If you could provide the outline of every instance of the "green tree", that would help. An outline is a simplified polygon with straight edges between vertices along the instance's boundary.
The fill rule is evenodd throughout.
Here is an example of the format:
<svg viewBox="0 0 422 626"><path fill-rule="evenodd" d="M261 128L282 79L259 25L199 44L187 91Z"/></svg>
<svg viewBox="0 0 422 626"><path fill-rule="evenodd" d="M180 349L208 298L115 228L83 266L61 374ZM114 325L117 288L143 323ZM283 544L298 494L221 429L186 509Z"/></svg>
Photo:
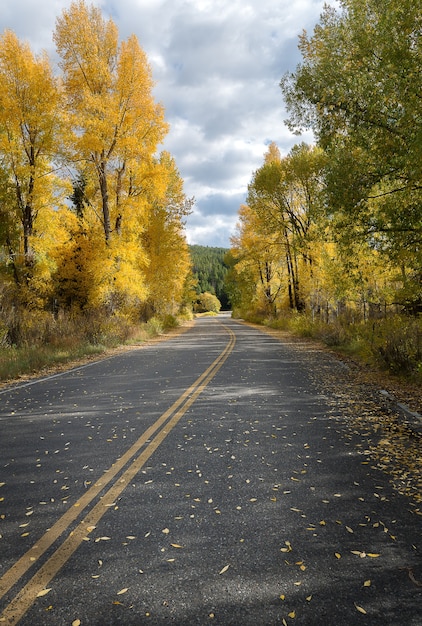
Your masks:
<svg viewBox="0 0 422 626"><path fill-rule="evenodd" d="M225 285L225 279L228 269L225 260L227 249L219 247L192 245L188 247L191 257L193 274L197 281L197 293L210 292L216 295L220 302L223 309L227 310L230 305L227 291Z"/></svg>
<svg viewBox="0 0 422 626"><path fill-rule="evenodd" d="M341 0L339 9L326 6L312 35L302 34L299 45L302 60L295 72L284 76L281 85L290 115L287 123L292 130L300 132L304 128L312 128L320 145L327 153L326 176L327 206L334 217L332 225L343 244L358 238L387 256L389 260L402 268L405 280L412 279L416 287L422 275L422 104L421 94L422 64L421 12L419 0ZM421 296L416 289L415 300Z"/></svg>

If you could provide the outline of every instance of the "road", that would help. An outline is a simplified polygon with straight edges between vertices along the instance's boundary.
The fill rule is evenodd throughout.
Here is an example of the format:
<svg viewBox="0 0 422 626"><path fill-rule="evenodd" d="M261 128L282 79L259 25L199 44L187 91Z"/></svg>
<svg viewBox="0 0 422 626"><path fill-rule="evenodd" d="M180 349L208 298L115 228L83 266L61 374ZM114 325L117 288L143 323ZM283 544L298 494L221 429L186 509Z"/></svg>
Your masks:
<svg viewBox="0 0 422 626"><path fill-rule="evenodd" d="M185 333L54 375L13 385L0 391L0 624L75 626L202 624L247 626L284 624L352 626L360 624L422 626L421 509L392 486L391 477L377 466L368 452L368 432L352 429L343 407L353 400L331 396L321 383L326 375L335 376L343 366L325 353L313 353L224 316L198 319Z"/></svg>

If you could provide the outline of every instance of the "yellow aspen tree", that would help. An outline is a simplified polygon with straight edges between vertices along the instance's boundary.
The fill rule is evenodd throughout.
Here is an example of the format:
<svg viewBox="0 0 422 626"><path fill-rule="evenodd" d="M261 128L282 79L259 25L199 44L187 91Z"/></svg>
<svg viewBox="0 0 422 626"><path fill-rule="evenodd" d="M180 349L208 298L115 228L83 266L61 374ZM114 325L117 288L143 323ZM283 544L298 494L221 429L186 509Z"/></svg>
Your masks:
<svg viewBox="0 0 422 626"><path fill-rule="evenodd" d="M253 312L272 316L277 314L277 301L282 289L285 285L287 278L285 269L280 261L276 235L270 234L262 223L260 215L247 205L242 205L239 210L239 222L237 226L237 235L231 238L231 254L235 262L232 275L232 283L237 285L237 298L234 288L231 296L240 312L249 313Z"/></svg>
<svg viewBox="0 0 422 626"><path fill-rule="evenodd" d="M34 56L28 44L20 42L12 31L6 30L0 38L0 154L2 174L2 211L7 213L8 229L4 236L9 262L12 267L15 282L22 292L29 287L33 288L36 277L36 265L41 256L47 258L47 248L52 239L45 235L55 219L54 208L60 200L58 180L54 173L53 163L60 140L61 126L60 105L61 97L57 79L53 75L52 68L46 55ZM44 283L47 275L43 274L38 284Z"/></svg>
<svg viewBox="0 0 422 626"><path fill-rule="evenodd" d="M287 157L281 158L275 145L271 144L264 158L264 163L254 174L248 189L248 205L256 213L263 236L269 241L275 237L279 247L279 261L285 265L287 272L287 285L290 309L303 310L306 306L306 293L304 285L312 268L313 259L310 246L311 234L315 237L315 224L321 209L321 174L324 162L324 156L322 150L302 144L294 147Z"/></svg>
<svg viewBox="0 0 422 626"><path fill-rule="evenodd" d="M150 158L167 131L162 107L155 103L152 94L153 81L150 68L145 54L134 35L119 45L117 27L111 19L106 21L97 7L87 5L83 0L77 0L70 5L57 20L54 38L59 56L67 98L70 127L69 146L70 157L76 162L85 164L97 181L100 198L99 214L106 244L109 243L125 218L123 198L129 195L128 182L124 193L124 182L128 180L131 164Z"/></svg>
<svg viewBox="0 0 422 626"><path fill-rule="evenodd" d="M153 179L154 183L150 191L149 219L142 237L143 245L148 257L148 264L145 271L146 280L149 294L147 302L148 313L169 314L177 314L185 294L186 281L191 269L189 252L184 232L184 218L190 213L193 200L186 198L183 189L183 182L178 171L173 157L166 152L162 152L156 163L156 171Z"/></svg>

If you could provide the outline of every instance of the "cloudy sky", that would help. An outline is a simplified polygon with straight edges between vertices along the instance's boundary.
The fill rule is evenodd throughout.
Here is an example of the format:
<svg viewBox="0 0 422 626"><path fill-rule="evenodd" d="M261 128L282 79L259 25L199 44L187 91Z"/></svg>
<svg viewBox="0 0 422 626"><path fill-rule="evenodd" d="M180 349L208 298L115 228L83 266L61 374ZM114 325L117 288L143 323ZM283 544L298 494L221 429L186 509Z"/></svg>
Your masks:
<svg viewBox="0 0 422 626"><path fill-rule="evenodd" d="M269 142L275 141L284 156L299 139L289 132L283 121L286 115L279 83L284 72L294 70L300 59L298 36L304 29L311 32L322 11L324 0L95 0L91 3L101 8L105 17L111 17L118 27L121 40L135 33L148 56L156 83L155 98L164 105L170 129L163 148L172 153L185 183L185 194L196 199L194 211L187 221L186 230L188 242L203 245L228 247L237 222L237 212L246 195L253 172L261 165ZM56 19L72 0L0 0L0 33L6 28L12 29L20 39L28 41L35 53L45 48L54 60L54 47L52 39ZM312 136L304 136L299 140L312 141Z"/></svg>

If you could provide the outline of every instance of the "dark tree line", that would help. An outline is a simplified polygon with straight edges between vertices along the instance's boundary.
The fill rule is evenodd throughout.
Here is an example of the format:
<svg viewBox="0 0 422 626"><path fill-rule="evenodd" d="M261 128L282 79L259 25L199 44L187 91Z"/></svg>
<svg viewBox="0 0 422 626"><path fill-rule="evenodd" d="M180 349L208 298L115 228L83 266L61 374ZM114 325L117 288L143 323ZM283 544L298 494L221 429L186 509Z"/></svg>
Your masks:
<svg viewBox="0 0 422 626"><path fill-rule="evenodd" d="M221 303L223 310L228 310L230 306L228 295L225 286L225 278L229 267L225 263L224 258L228 251L227 249L218 247L213 247L197 245L190 245L189 249L192 261L192 267L193 273L198 282L197 289L198 294L208 292L215 294Z"/></svg>

